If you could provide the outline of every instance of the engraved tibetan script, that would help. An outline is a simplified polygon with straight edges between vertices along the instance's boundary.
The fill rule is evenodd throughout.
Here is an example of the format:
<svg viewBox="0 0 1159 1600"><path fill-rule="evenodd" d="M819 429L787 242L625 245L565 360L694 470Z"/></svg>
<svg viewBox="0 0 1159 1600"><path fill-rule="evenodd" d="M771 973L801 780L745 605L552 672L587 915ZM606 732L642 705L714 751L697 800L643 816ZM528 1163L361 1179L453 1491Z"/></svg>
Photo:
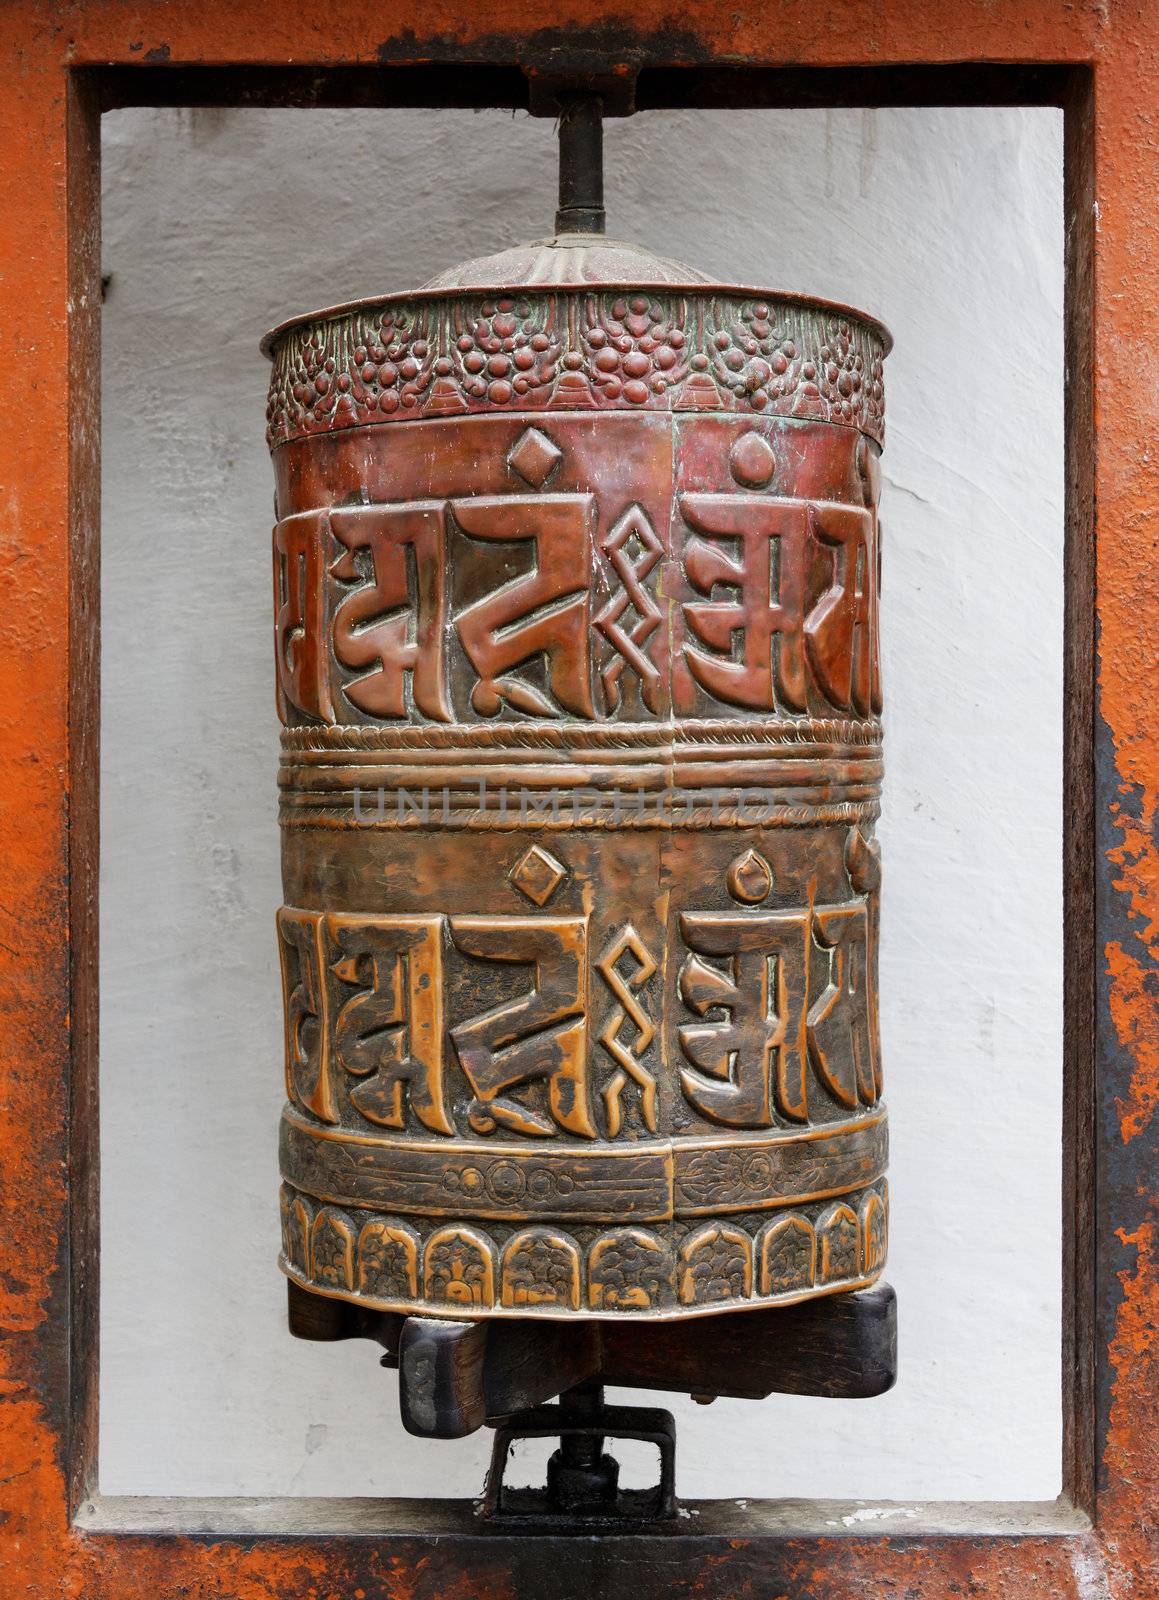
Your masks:
<svg viewBox="0 0 1159 1600"><path fill-rule="evenodd" d="M364 1080L350 1091L351 1102L368 1120L390 1128L404 1128L403 1096L405 1091L416 1116L427 1127L444 1135L455 1132L444 1105L442 1051L443 1020L442 919L437 915L400 916L374 921L348 914L328 914L323 922L329 945L326 981L332 998L334 1054L342 1070Z"/></svg>
<svg viewBox="0 0 1159 1600"><path fill-rule="evenodd" d="M433 1133L456 1134L450 1076L457 1065L470 1098L460 1103L472 1132L597 1138L590 1053L599 1043L619 1069L600 1088L605 1136L614 1140L625 1128L623 1095L634 1081L644 1129L656 1132L659 1082L642 1059L661 1027L643 1003L644 990L660 966L629 925L611 937L591 973L587 917L419 914L375 916L282 909L278 918L284 983L286 1072L288 1097L323 1122L341 1123L345 1107L377 1126L405 1130L411 1116ZM688 953L678 973L678 998L696 1018L674 1028L687 1065L679 1073L679 1086L692 1109L711 1122L742 1129L809 1121L817 1091L848 1111L875 1104L881 1090L872 966L872 897L834 905L680 913L676 922ZM590 1035L591 982L597 971L620 1003L595 1040ZM733 873L743 899L748 881Z"/></svg>
<svg viewBox="0 0 1159 1600"><path fill-rule="evenodd" d="M423 1126L448 1136L455 1131L445 1108L443 1088L443 1030L442 917L438 915L391 916L371 919L352 914L303 912L283 907L278 916L286 1017L286 1070L288 1095L324 1122L338 1122L338 1090L346 1075L362 1080L348 1095L352 1104L367 1120L393 1129L405 1126L404 1095Z"/></svg>
<svg viewBox="0 0 1159 1600"><path fill-rule="evenodd" d="M448 1033L473 1096L467 1119L476 1133L504 1129L532 1136L550 1136L561 1130L589 1139L597 1136L589 1103L587 1013L587 920L528 916L363 915L282 909L278 916L284 992L287 1096L323 1122L338 1123L344 1098L358 1114L381 1127L406 1128L408 1109L430 1131L452 1136L456 1131L447 1106L445 1037ZM478 992L487 994L486 966L495 962L531 967L530 985L514 999L488 1007L448 1028L444 1012L448 990L471 987L447 984L446 949L451 948L484 967ZM545 1085L546 1110L512 1092Z"/></svg>
<svg viewBox="0 0 1159 1600"><path fill-rule="evenodd" d="M453 917L450 928L457 948L466 955L495 962L534 963L535 977L531 990L454 1027L450 1035L476 1097L469 1119L476 1132L491 1132L497 1125L528 1135L550 1136L558 1127L585 1138L597 1137L587 1098L587 927L584 918ZM541 1079L547 1082L550 1118L504 1091Z"/></svg>
<svg viewBox="0 0 1159 1600"><path fill-rule="evenodd" d="M323 721L334 721L326 659L324 608L325 604L322 548L318 533L319 514L307 513L286 518L274 527L274 567L275 647L279 715L285 720L291 706Z"/></svg>
<svg viewBox="0 0 1159 1600"><path fill-rule="evenodd" d="M809 1119L809 1072L840 1105L851 1109L876 1102L877 1087L870 1013L866 904L856 903L740 913L686 913L680 916L681 934L690 951L678 978L681 997L690 1010L706 1020L679 1027L680 1044L692 1068L680 1073L685 1097L702 1115L730 1127L770 1127L775 1115L800 1123ZM709 1015L724 1010L723 1020Z"/></svg>
<svg viewBox="0 0 1159 1600"><path fill-rule="evenodd" d="M331 574L345 585L356 585L337 605L333 626L334 653L341 666L366 672L345 686L345 695L360 711L386 719L406 716L406 674L412 676L414 704L421 713L434 720L451 720L444 677L442 641L445 627L443 507L435 501L331 511L328 525L344 552L330 567Z"/></svg>
<svg viewBox="0 0 1159 1600"><path fill-rule="evenodd" d="M450 503L456 524L472 539L520 544L534 541L535 568L465 608L456 619L457 630L478 679L471 696L472 707L482 715L493 715L505 701L521 710L554 717L560 708L590 719L594 715L589 672L590 628L590 530L595 498L587 493L531 496L483 496ZM504 675L537 657L545 658L548 694L524 680Z"/></svg>
<svg viewBox="0 0 1159 1600"><path fill-rule="evenodd" d="M877 579L871 514L861 508L748 493L711 494L687 493L680 497L680 512L692 532L685 545L684 569L691 588L705 598L686 602L682 611L689 634L684 647L688 670L699 685L717 700L755 710L808 712L818 695L829 706L864 715L881 708L877 637ZM726 599L715 594L720 587L731 592Z"/></svg>
<svg viewBox="0 0 1159 1600"><path fill-rule="evenodd" d="M592 493L527 493L465 496L338 508L285 518L275 530L276 645L280 707L332 724L353 712L362 718L449 721L465 714L595 719L597 679L605 716L623 710L625 674L638 682L640 711L660 716L674 694L678 711L696 712L695 687L717 703L759 712L876 714L881 708L875 518L865 507L744 492L680 494L678 507L687 529L679 572L642 506L634 503L611 518ZM682 650L671 660L666 622L670 597L683 632ZM466 603L452 604L451 571Z"/></svg>
<svg viewBox="0 0 1159 1600"><path fill-rule="evenodd" d="M451 721L453 714L448 676L448 633L453 627L475 677L469 703L479 715L492 716L505 706L533 716L595 716L591 679L591 543L595 501L591 494L523 494L405 502L337 509L285 518L274 531L276 643L280 711L285 718L293 707L323 722L334 722L341 695L362 715L390 721L416 714L434 721ZM455 530L467 543L509 545L531 569L512 578L500 563L495 587L450 618L447 546Z"/></svg>

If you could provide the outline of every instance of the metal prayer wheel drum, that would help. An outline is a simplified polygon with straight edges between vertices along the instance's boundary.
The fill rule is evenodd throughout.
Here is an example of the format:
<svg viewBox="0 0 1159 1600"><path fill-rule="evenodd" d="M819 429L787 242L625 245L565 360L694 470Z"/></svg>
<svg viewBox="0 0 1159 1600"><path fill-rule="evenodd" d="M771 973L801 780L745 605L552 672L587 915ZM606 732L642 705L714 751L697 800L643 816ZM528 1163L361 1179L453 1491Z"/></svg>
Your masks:
<svg viewBox="0 0 1159 1600"><path fill-rule="evenodd" d="M868 1284L880 1274L886 1253L886 1151L876 991L880 865L874 837L881 775L877 507L887 333L862 313L797 296L711 284L689 269L601 239L565 237L468 265L419 291L308 316L273 332L269 433L276 475L275 590L285 907L277 915L285 1000L286 1104L281 1131L283 1270L304 1289L381 1309L450 1315L667 1318L791 1301Z"/></svg>

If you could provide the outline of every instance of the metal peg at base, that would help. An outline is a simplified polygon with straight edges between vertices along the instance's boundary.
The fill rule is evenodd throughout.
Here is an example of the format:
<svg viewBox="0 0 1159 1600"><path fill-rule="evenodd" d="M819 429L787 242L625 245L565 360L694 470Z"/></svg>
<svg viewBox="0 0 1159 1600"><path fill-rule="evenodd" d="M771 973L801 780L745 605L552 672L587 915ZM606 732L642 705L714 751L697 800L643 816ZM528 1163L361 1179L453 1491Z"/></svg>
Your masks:
<svg viewBox="0 0 1159 1600"><path fill-rule="evenodd" d="M483 1521L505 1524L559 1524L568 1527L663 1521L676 1517L675 1472L675 1424L670 1412L657 1408L605 1406L602 1385L590 1382L562 1394L558 1405L541 1407L519 1414L496 1427L492 1456L480 1509ZM511 1448L515 1440L558 1436L561 1444L548 1461L546 1486L539 1488L508 1489L503 1479ZM635 1440L657 1446L661 1472L655 1488L627 1491L619 1486L619 1463L603 1449L606 1438Z"/></svg>

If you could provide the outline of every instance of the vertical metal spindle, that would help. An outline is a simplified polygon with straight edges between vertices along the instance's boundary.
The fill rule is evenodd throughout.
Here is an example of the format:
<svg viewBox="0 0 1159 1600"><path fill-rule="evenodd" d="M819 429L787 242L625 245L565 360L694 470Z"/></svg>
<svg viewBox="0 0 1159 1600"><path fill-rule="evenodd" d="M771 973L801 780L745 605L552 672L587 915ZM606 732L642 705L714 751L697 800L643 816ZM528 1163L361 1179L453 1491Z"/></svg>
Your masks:
<svg viewBox="0 0 1159 1600"><path fill-rule="evenodd" d="M583 94L569 98L562 107L558 125L559 149L559 205L555 220L555 233L604 234L605 218L603 184L603 136L602 101L597 95Z"/></svg>

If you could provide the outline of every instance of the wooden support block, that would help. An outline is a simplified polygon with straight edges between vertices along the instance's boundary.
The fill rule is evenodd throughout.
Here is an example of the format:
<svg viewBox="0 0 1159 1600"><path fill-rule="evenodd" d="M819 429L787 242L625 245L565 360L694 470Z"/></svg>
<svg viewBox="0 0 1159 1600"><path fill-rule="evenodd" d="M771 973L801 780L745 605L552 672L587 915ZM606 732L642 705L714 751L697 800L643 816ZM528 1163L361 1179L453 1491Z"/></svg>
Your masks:
<svg viewBox="0 0 1159 1600"><path fill-rule="evenodd" d="M412 1317L403 1322L399 1344L400 1402L404 1424L411 1433L424 1437L457 1438L531 1408L590 1379L611 1386L686 1392L699 1397L763 1398L772 1393L794 1393L845 1399L873 1397L890 1389L896 1377L896 1298L889 1285L784 1307L663 1323L628 1325L610 1320L569 1322L485 1320L471 1322Z"/></svg>
<svg viewBox="0 0 1159 1600"><path fill-rule="evenodd" d="M461 1438L478 1430L486 1420L483 1367L488 1334L488 1323L409 1317L404 1324L399 1349L400 1407L404 1428L416 1436L432 1438Z"/></svg>
<svg viewBox="0 0 1159 1600"><path fill-rule="evenodd" d="M403 1314L377 1311L349 1302L311 1293L291 1280L287 1280L288 1301L287 1306L289 1331L294 1337L314 1342L335 1342L355 1338L368 1338L380 1344L385 1351L384 1364L395 1366L401 1329L406 1319Z"/></svg>
<svg viewBox="0 0 1159 1600"><path fill-rule="evenodd" d="M896 1379L896 1296L890 1285L879 1285L869 1289L786 1306L638 1327L608 1322L603 1325L600 1378L606 1385L649 1388L716 1397L762 1398L776 1392L840 1398L868 1398L888 1391Z"/></svg>
<svg viewBox="0 0 1159 1600"><path fill-rule="evenodd" d="M489 1422L538 1405L596 1374L599 1359L597 1326L593 1323L576 1324L523 1321L464 1321L411 1317L403 1325L399 1348L400 1404L404 1427L415 1436L437 1438L462 1438Z"/></svg>
<svg viewBox="0 0 1159 1600"><path fill-rule="evenodd" d="M600 1359L600 1324L589 1322L575 1324L559 1321L532 1322L492 1322L484 1368L486 1415L488 1423L538 1405L598 1375Z"/></svg>

